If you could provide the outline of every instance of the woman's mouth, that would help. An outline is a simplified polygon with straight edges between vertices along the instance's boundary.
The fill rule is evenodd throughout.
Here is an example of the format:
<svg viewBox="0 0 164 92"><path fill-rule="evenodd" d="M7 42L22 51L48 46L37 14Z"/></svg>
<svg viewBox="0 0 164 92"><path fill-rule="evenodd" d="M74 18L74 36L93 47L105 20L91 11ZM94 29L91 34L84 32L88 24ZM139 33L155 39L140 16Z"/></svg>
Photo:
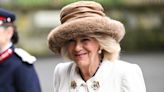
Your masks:
<svg viewBox="0 0 164 92"><path fill-rule="evenodd" d="M80 54L75 54L76 59L77 58L81 58L87 54L85 53L78 53Z"/></svg>

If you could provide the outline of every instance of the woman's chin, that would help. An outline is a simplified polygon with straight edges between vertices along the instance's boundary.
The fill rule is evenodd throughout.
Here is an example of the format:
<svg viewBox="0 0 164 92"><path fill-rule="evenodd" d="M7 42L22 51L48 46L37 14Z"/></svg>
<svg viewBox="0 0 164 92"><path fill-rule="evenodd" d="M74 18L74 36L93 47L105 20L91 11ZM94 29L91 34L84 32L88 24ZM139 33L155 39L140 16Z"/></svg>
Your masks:
<svg viewBox="0 0 164 92"><path fill-rule="evenodd" d="M77 63L76 64L79 66L83 66L81 67L88 66L89 62L85 60L79 60L75 62Z"/></svg>

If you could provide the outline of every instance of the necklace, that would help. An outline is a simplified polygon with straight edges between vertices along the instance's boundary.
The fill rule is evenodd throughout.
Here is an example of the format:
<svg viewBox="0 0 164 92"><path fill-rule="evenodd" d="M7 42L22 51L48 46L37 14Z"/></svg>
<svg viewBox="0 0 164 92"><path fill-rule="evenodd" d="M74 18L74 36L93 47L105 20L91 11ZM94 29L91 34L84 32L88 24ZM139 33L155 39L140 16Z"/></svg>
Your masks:
<svg viewBox="0 0 164 92"><path fill-rule="evenodd" d="M95 75L99 68L102 62L102 60L101 60L96 70L92 76L92 77L95 76ZM80 67L79 69L79 73L82 79L85 80L83 76L82 77L82 72L80 71Z"/></svg>

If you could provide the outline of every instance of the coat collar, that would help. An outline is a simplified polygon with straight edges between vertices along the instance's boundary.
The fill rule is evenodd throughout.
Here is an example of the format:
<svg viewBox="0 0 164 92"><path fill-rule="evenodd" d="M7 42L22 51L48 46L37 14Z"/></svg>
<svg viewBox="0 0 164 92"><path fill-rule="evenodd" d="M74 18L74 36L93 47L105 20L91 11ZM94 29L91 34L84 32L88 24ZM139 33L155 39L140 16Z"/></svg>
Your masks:
<svg viewBox="0 0 164 92"><path fill-rule="evenodd" d="M94 90L98 90L101 86L104 80L105 81L107 79L108 79L106 75L110 75L107 73L111 73L108 71L111 71L113 66L114 62L106 60L103 60L99 67L99 68L94 76L85 82L81 77L79 73L79 69L78 69L76 64L74 63L71 69L70 78L70 85L71 89L79 89L80 86L89 86Z"/></svg>
<svg viewBox="0 0 164 92"><path fill-rule="evenodd" d="M10 48L8 48L8 49L1 53L0 54L0 64L4 62L5 60L6 62L6 58L7 59L13 54L13 50Z"/></svg>

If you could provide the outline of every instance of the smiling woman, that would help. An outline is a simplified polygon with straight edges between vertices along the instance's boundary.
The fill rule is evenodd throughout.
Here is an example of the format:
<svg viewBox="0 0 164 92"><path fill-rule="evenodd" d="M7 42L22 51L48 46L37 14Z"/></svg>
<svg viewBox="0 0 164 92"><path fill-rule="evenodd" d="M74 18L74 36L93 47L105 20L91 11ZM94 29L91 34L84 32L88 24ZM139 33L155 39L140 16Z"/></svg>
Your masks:
<svg viewBox="0 0 164 92"><path fill-rule="evenodd" d="M146 92L146 90L142 72L139 66L135 64L131 64L124 61L119 60L119 54L121 49L119 42L123 39L125 32L124 25L120 22L107 17L106 16L103 8L100 4L93 1L77 1L79 2L72 3L62 8L60 16L60 20L62 24L55 28L49 33L48 38L48 44L50 49L55 53L67 58L71 62L62 63L58 64L55 69L54 74L54 91L57 92Z"/></svg>
<svg viewBox="0 0 164 92"><path fill-rule="evenodd" d="M82 75L82 77L86 82L90 77L91 75L92 77L95 73L100 62L100 54L97 53L100 47L96 39L94 38L84 36L80 36L73 39L73 40L71 39L66 46L66 51L68 51L68 58L69 58L74 61L75 61L75 62L80 69L82 73L80 73L85 75ZM92 69L91 70L88 68L92 67Z"/></svg>

